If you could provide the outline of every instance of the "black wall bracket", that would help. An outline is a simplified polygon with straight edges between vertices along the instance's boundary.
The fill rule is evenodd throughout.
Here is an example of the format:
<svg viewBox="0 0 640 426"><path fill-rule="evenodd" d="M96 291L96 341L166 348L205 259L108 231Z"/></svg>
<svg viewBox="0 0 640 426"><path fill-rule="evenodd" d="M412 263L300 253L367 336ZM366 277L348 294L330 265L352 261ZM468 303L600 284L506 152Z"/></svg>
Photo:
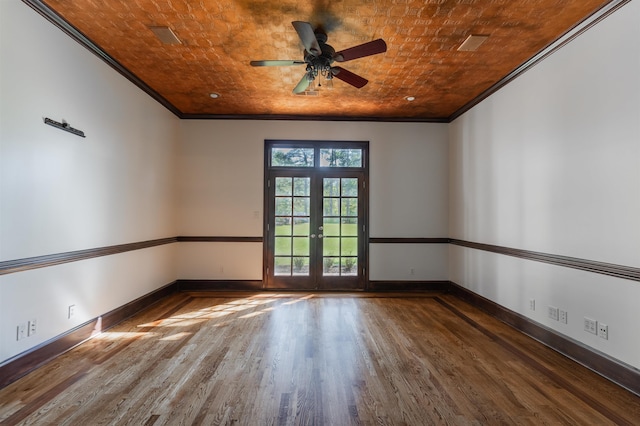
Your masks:
<svg viewBox="0 0 640 426"><path fill-rule="evenodd" d="M52 120L48 118L44 118L44 123L60 129L74 134L81 137L86 137L83 131L76 129L72 127L67 123L63 121L62 123Z"/></svg>

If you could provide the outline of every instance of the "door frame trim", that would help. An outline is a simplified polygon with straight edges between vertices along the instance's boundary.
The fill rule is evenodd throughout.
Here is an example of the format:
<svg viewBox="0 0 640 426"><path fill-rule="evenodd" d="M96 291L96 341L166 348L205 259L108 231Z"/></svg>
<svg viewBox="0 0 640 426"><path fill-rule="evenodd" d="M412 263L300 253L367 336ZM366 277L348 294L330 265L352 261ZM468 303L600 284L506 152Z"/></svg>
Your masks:
<svg viewBox="0 0 640 426"><path fill-rule="evenodd" d="M363 174L364 184L364 191L363 198L364 202L362 220L365 227L365 231L362 236L363 252L362 262L364 270L362 274L363 287L359 289L351 289L347 291L369 291L369 196L370 192L369 165L370 141L319 140L264 139L263 192L263 249L262 288L270 291L267 270L269 263L269 235L268 226L270 213L269 208L269 189L267 185L272 169L270 165L270 148L277 145L296 147L311 147L346 148L355 147L362 148L363 167L359 168L337 167L335 171L357 171ZM318 159L316 159L314 167L298 168L318 170ZM282 170L294 170L297 168L287 168L283 167Z"/></svg>

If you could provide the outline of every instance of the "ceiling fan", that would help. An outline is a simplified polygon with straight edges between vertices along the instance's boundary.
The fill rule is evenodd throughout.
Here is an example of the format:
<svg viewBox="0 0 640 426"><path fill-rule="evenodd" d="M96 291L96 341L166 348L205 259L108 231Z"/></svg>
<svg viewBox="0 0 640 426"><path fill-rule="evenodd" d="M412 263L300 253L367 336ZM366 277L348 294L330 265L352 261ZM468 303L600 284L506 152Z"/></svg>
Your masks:
<svg viewBox="0 0 640 426"><path fill-rule="evenodd" d="M314 31L310 23L299 21L292 22L305 49L304 54L304 60L272 60L250 61L251 66L279 66L306 65L306 73L293 90L293 93L298 94L302 93L309 89L313 90L315 85L314 81L320 76L324 77L328 88L332 87L332 81L334 77L339 79L357 88L362 88L367 84L368 80L339 66L331 66L335 62L344 62L385 52L387 50L387 46L383 39L379 39L336 52L334 48L326 43L328 38L326 33L320 29Z"/></svg>

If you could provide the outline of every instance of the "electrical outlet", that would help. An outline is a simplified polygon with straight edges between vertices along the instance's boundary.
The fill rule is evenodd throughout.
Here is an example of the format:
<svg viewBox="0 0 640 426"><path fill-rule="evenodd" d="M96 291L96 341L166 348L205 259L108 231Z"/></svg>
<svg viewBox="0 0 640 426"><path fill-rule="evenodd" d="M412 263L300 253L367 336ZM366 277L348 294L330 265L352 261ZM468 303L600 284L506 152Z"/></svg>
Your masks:
<svg viewBox="0 0 640 426"><path fill-rule="evenodd" d="M68 319L72 319L75 315L75 305L69 305L68 308Z"/></svg>
<svg viewBox="0 0 640 426"><path fill-rule="evenodd" d="M535 311L535 299L530 299L529 302L529 309L533 311Z"/></svg>
<svg viewBox="0 0 640 426"><path fill-rule="evenodd" d="M17 326L17 331L16 340L18 340L18 341L23 339L26 337L26 333L27 327L26 323L22 323Z"/></svg>
<svg viewBox="0 0 640 426"><path fill-rule="evenodd" d="M602 323L598 323L598 328L597 326L598 332L598 336L606 340L608 340L608 327L607 325Z"/></svg>
<svg viewBox="0 0 640 426"><path fill-rule="evenodd" d="M37 319L33 319L28 322L27 335L30 336L36 334L37 326Z"/></svg>
<svg viewBox="0 0 640 426"><path fill-rule="evenodd" d="M557 307L549 306L548 307L548 317L554 320L558 321L559 319L559 311Z"/></svg>
<svg viewBox="0 0 640 426"><path fill-rule="evenodd" d="M567 311L563 310L559 310L559 321L562 323L567 324L568 322L568 315Z"/></svg>
<svg viewBox="0 0 640 426"><path fill-rule="evenodd" d="M590 333L598 335L597 334L597 321L586 317L584 317L584 330Z"/></svg>

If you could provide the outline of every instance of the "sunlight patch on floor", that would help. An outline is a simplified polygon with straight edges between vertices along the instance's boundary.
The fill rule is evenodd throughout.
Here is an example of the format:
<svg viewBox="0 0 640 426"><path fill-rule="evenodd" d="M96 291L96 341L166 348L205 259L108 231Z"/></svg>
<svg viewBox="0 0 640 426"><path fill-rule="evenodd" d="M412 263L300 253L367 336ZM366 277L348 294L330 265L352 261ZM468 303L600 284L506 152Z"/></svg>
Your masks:
<svg viewBox="0 0 640 426"><path fill-rule="evenodd" d="M163 341L176 341L181 340L190 336L194 334L190 332L180 332L173 335L167 336L158 340Z"/></svg>
<svg viewBox="0 0 640 426"><path fill-rule="evenodd" d="M158 333L148 332L117 332L107 331L95 336L94 339L106 341L111 341L142 338L147 339L154 337L158 335Z"/></svg>

